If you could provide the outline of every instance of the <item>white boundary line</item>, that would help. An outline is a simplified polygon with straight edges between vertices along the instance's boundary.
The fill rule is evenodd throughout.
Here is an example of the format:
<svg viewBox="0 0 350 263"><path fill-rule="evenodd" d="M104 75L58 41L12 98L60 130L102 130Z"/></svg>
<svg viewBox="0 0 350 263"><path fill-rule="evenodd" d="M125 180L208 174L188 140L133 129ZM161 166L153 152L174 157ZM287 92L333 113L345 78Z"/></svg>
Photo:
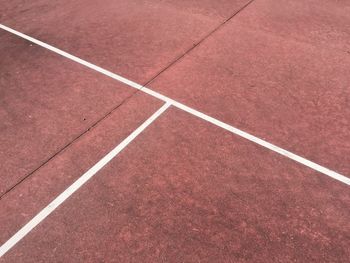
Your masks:
<svg viewBox="0 0 350 263"><path fill-rule="evenodd" d="M7 252L17 243L23 238L49 215L67 199L90 179L116 156L131 142L143 131L155 120L172 105L167 102L159 109L148 119L117 146L86 172L70 186L34 217L6 242L0 247L0 258Z"/></svg>
<svg viewBox="0 0 350 263"><path fill-rule="evenodd" d="M345 184L350 185L350 178L347 177L302 157L270 143L232 126L207 115L185 105L150 89L125 78L102 68L77 57L41 41L10 28L4 25L0 24L0 28L45 48L63 56L87 67L103 74L141 91L166 102L170 103L174 106L184 111L200 118L226 130L237 135L266 148L282 155L297 162L326 175Z"/></svg>

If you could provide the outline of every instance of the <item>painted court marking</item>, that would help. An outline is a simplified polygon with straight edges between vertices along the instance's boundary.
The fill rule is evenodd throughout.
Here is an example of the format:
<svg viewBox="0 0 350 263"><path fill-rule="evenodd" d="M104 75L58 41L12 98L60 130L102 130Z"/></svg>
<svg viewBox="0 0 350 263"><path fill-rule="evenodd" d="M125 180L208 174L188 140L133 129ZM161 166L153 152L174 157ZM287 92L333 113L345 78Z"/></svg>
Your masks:
<svg viewBox="0 0 350 263"><path fill-rule="evenodd" d="M295 154L257 137L207 115L159 93L141 85L109 71L59 49L41 41L17 31L4 25L0 24L0 28L6 31L16 35L38 45L76 62L105 75L121 82L127 85L150 95L165 102L169 103L178 108L228 131L275 152L317 171L346 184L350 186L350 178L347 177L320 165Z"/></svg>
<svg viewBox="0 0 350 263"><path fill-rule="evenodd" d="M0 24L0 28L45 48L63 56L78 63L112 78L121 82L129 86L141 91L170 104L184 111L235 134L257 144L284 156L308 167L346 184L350 186L350 178L347 177L302 157L277 146L257 137L232 126L196 110L185 105L159 93L116 74L102 68L84 60L59 49L41 41L10 28L4 25Z"/></svg>
<svg viewBox="0 0 350 263"><path fill-rule="evenodd" d="M90 179L116 156L157 118L171 106L171 104L167 102L159 109L148 119L117 146L110 152L99 161L78 179L74 183L58 196L48 205L24 226L6 242L0 247L0 258L7 252L33 229L49 215L67 199Z"/></svg>
<svg viewBox="0 0 350 263"><path fill-rule="evenodd" d="M159 99L165 102L164 105L109 153L98 162L62 193L57 197L31 220L24 226L6 242L0 248L0 258L7 252L18 242L49 215L68 198L91 178L117 155L144 130L165 111L171 106L176 107L186 112L224 129L230 132L282 155L337 180L350 186L350 178L347 177L290 152L252 135L198 111L172 99L141 85L79 58L52 46L10 28L0 24L0 28L16 35L76 62L121 82L127 85Z"/></svg>

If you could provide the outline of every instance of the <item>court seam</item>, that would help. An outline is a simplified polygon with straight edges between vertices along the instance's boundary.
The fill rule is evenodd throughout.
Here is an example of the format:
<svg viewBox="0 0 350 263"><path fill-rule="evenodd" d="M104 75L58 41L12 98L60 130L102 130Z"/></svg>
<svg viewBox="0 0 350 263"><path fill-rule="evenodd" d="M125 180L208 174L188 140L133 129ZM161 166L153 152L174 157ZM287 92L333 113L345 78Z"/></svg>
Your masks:
<svg viewBox="0 0 350 263"><path fill-rule="evenodd" d="M255 1L256 0L250 0L249 2L244 5L239 9L236 11L229 17L222 22L216 27L207 34L190 48L187 50L182 54L177 57L166 66L157 73L149 80L142 86L145 86L149 84L167 70L192 51L192 50L196 48L200 45L207 39L216 32L233 18Z"/></svg>
<svg viewBox="0 0 350 263"><path fill-rule="evenodd" d="M230 132L246 139L254 143L264 147L303 165L348 185L350 185L350 178L347 177L320 165L307 159L286 150L266 141L232 126L194 109L146 87L112 72L105 69L66 52L46 43L15 30L4 25L0 24L0 28L6 31L16 35L40 46L78 63L109 77L152 96L162 101L170 103L174 106L188 113L224 129Z"/></svg>
<svg viewBox="0 0 350 263"><path fill-rule="evenodd" d="M112 113L125 102L131 98L139 92L138 90L133 93L125 99L119 104L113 108L106 114L95 122L87 129L77 136L71 141L55 152L38 166L31 171L13 185L8 188L5 192L0 195L0 200L11 191L37 171L56 156L66 149L68 147L91 129L98 125L100 121L104 120L108 116ZM238 14L251 4L255 0L251 0L244 5L238 10L234 12L231 16L226 19L191 47L182 54L181 54L173 60L167 65L147 81L141 86L145 86L149 84L164 72L175 64L180 60L203 42L218 30L235 16Z"/></svg>
<svg viewBox="0 0 350 263"><path fill-rule="evenodd" d="M107 113L104 113L102 117L98 119L87 128L80 133L80 134L76 136L69 142L55 152L34 169L28 173L26 175L0 195L0 200L2 200L7 194L13 190L19 185L25 181L29 178L36 172L62 152L73 144L83 136L93 129L112 114L120 107L126 103L129 100L134 97L134 95L139 92L138 91L134 91L134 92L124 99L117 105L107 111Z"/></svg>
<svg viewBox="0 0 350 263"><path fill-rule="evenodd" d="M135 139L139 135L170 107L171 103L167 102L161 107L127 137L119 144L100 160L80 177L64 191L60 194L27 223L9 239L0 247L0 258L5 254L23 238L64 202L87 182L95 175L113 159Z"/></svg>

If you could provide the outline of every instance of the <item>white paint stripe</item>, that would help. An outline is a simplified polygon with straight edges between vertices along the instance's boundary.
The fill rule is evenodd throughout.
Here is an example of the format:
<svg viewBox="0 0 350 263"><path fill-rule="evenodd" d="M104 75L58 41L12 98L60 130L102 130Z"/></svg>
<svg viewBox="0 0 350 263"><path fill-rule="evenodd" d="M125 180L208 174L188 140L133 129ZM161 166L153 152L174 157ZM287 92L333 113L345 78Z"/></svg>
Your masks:
<svg viewBox="0 0 350 263"><path fill-rule="evenodd" d="M58 54L76 62L105 75L121 82L129 86L137 89L141 89L143 86L132 81L120 76L100 67L95 65L75 56L68 53L52 46L48 44L36 39L17 31L8 27L4 25L0 24L0 28L11 33L38 45Z"/></svg>
<svg viewBox="0 0 350 263"><path fill-rule="evenodd" d="M142 91L157 98L170 103L174 106L182 110L217 126L257 144L284 156L306 166L326 175L343 183L350 185L350 178L347 177L313 162L279 147L266 141L261 139L241 130L223 122L205 114L187 106L181 103L171 99L148 88L144 87Z"/></svg>
<svg viewBox="0 0 350 263"><path fill-rule="evenodd" d="M155 120L165 111L172 105L170 103L166 103L159 109L148 119L117 146L85 173L76 181L56 198L40 212L24 226L5 243L0 247L0 258L7 252L41 222L49 215L67 199L90 179L116 156L131 142L143 131Z"/></svg>
<svg viewBox="0 0 350 263"><path fill-rule="evenodd" d="M282 155L308 167L346 184L350 186L350 178L347 177L313 162L290 152L268 142L245 132L225 123L189 107L150 89L127 79L104 69L72 55L45 43L5 26L0 23L0 28L41 46L90 68L121 82L125 84L166 102L170 103L176 107L198 117L237 135L249 140L266 148Z"/></svg>
<svg viewBox="0 0 350 263"><path fill-rule="evenodd" d="M172 105L189 113L209 122L226 130L237 135L257 144L275 152L295 161L306 166L348 185L350 185L350 178L342 175L311 161L304 158L279 147L259 138L252 135L234 127L193 109L182 104L177 102L172 102Z"/></svg>

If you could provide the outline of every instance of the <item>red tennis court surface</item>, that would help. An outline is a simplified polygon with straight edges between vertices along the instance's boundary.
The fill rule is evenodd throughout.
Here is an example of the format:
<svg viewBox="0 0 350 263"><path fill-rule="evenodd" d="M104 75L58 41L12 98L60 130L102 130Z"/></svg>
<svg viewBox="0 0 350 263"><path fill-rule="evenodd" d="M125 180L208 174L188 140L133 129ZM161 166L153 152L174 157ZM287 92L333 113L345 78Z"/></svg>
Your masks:
<svg viewBox="0 0 350 263"><path fill-rule="evenodd" d="M258 0L182 1L168 0L46 1L0 1L0 262L350 262L350 3L345 0L334 1L326 0Z"/></svg>

